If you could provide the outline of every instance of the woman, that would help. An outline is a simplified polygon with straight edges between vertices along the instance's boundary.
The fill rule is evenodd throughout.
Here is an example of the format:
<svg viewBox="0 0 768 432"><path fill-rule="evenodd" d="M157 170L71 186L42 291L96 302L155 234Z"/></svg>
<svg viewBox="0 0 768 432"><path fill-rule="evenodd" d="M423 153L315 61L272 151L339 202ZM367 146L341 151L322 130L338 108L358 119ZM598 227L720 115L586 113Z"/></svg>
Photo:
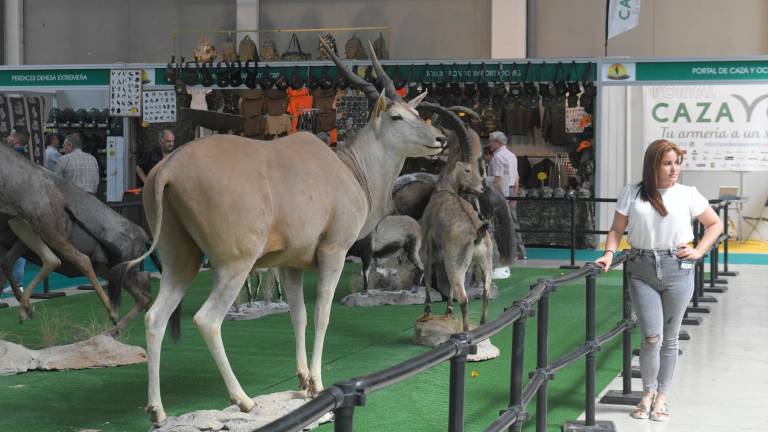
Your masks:
<svg viewBox="0 0 768 432"><path fill-rule="evenodd" d="M608 270L624 231L628 228L628 241L632 247L627 265L631 301L638 317L643 337L640 353L640 363L643 386L643 392L640 402L631 414L633 418L665 421L670 417L668 394L678 353L678 334L685 310L692 296L694 285L693 263L707 253L723 229L722 223L707 201L695 188L678 184L683 154L676 145L666 140L657 140L650 144L644 155L642 179L641 183L627 185L618 198L612 226L608 235L605 254L594 262ZM695 216L705 227L704 234L695 249L687 244L693 240L691 221Z"/></svg>

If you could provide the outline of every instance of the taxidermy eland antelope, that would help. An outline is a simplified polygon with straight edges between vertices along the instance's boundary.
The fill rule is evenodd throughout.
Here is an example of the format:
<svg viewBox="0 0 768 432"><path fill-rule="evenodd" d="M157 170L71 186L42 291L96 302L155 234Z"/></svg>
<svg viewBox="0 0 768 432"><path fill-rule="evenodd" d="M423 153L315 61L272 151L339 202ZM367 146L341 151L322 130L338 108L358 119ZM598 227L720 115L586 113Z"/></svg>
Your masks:
<svg viewBox="0 0 768 432"><path fill-rule="evenodd" d="M313 396L323 389L321 375L322 355L333 295L344 265L346 253L355 241L368 235L390 210L392 185L406 158L438 154L443 148L447 139L442 133L419 117L415 108L427 94L422 95L407 103L380 95L375 86L348 70L336 56L331 54L341 73L375 103L369 122L348 146L336 154L322 141L312 134L300 132L273 141L259 142L238 136L215 135L190 142L159 163L149 174L144 191L144 206L154 240L151 250L158 247L163 267L159 293L145 317L148 361L148 414L157 425L167 419L161 400L159 375L161 344L169 317L181 300L198 271L203 254L209 258L215 276L211 293L193 319L204 339L224 380L230 399L246 413L255 406L236 379L225 353L219 327L252 267L277 267L289 305L295 338L297 369L300 388ZM318 268L317 293L314 320L315 332L312 361L308 366L305 344L307 318L303 293L303 271L310 268ZM378 74L389 94L392 82L383 72ZM140 262L142 258L127 263L127 269Z"/></svg>
<svg viewBox="0 0 768 432"><path fill-rule="evenodd" d="M0 146L0 255L2 259L0 265L20 303L19 318L21 323L34 312L29 300L34 288L53 270L71 277L85 275L94 287L116 327L111 331L112 335L119 333L140 310L150 304L149 275L134 269L122 278L122 283L109 283L109 298L98 281L97 276L110 278L116 274L111 271L117 264L141 255L146 249L148 238L142 229L117 213L95 197L66 180L34 164L6 146ZM18 283L9 274L10 265L21 255L42 266L22 295L18 289ZM129 291L137 303L119 323L113 305L119 305L122 286Z"/></svg>
<svg viewBox="0 0 768 432"><path fill-rule="evenodd" d="M452 316L453 306L452 302L454 294L459 302L462 314L464 331L469 331L468 300L465 289L465 274L475 260L480 264L483 282L483 305L481 319L481 324L486 321L492 269L492 258L493 246L488 228L488 223L481 220L470 204L458 195L459 189L469 189L480 195L483 189L482 177L472 172L470 163L459 161L444 170L424 212L421 222L423 237L422 258L425 264L425 282L428 293L432 280L432 272L436 264L443 267L449 283L447 306L447 314ZM425 315L431 314L431 299L426 295Z"/></svg>

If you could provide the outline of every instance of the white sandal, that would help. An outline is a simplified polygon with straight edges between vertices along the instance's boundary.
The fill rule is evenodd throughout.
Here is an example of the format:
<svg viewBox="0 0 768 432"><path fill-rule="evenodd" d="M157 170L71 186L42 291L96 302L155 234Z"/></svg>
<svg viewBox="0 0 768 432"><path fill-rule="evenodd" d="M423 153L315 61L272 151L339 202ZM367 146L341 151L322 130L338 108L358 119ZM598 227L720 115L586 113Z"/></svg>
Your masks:
<svg viewBox="0 0 768 432"><path fill-rule="evenodd" d="M670 416L669 408L669 404L667 399L663 399L659 400L655 400L652 408L649 414L649 418L654 421L663 422L669 420ZM658 406L661 405L661 407Z"/></svg>
<svg viewBox="0 0 768 432"><path fill-rule="evenodd" d="M636 419L646 419L650 418L652 408L653 408L656 395L655 393L647 393L642 396L639 403L636 407L630 414L630 416Z"/></svg>

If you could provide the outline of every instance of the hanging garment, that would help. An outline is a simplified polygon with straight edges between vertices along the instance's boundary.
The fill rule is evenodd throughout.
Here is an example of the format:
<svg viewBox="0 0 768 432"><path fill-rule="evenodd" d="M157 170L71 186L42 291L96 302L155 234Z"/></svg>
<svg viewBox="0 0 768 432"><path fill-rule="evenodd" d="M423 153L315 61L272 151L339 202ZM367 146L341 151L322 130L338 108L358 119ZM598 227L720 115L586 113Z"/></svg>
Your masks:
<svg viewBox="0 0 768 432"><path fill-rule="evenodd" d="M481 123L480 136L486 138L488 137L490 133L498 129L498 118L496 110L494 108L490 99L480 100L481 109L480 110Z"/></svg>
<svg viewBox="0 0 768 432"><path fill-rule="evenodd" d="M291 133L298 131L298 125L299 115L307 111L312 109L313 101L313 97L311 96L308 88L303 87L296 90L292 88L288 88L286 92L289 100L288 104L287 111L292 117L292 126L290 130Z"/></svg>
<svg viewBox="0 0 768 432"><path fill-rule="evenodd" d="M228 90L222 91L223 103L222 112L229 114L236 115L240 115L240 108L241 90Z"/></svg>
<svg viewBox="0 0 768 432"><path fill-rule="evenodd" d="M314 108L318 109L318 125L319 131L328 132L336 128L336 111L335 107L336 95L336 91L332 89L322 90L324 89L317 89L312 92L313 98L313 104Z"/></svg>
<svg viewBox="0 0 768 432"><path fill-rule="evenodd" d="M505 130L508 135L525 135L532 134L530 105L519 96L508 95L504 101L504 113L503 117Z"/></svg>
<svg viewBox="0 0 768 432"><path fill-rule="evenodd" d="M287 114L282 114L277 116L269 115L266 116L265 127L265 135L271 138L276 136L280 136L285 134L291 129L292 125L291 116Z"/></svg>
<svg viewBox="0 0 768 432"><path fill-rule="evenodd" d="M190 104L190 108L200 110L207 110L208 106L206 100L207 95L213 91L209 88L186 86L187 93L191 96L192 99Z"/></svg>
<svg viewBox="0 0 768 432"><path fill-rule="evenodd" d="M264 133L266 106L266 100L262 90L258 89L243 91L240 110L241 114L244 118L243 123L243 132L244 136L255 138L260 136Z"/></svg>
<svg viewBox="0 0 768 432"><path fill-rule="evenodd" d="M274 116L285 114L288 106L288 98L284 90L274 89L266 90L267 107L267 111L269 115Z"/></svg>
<svg viewBox="0 0 768 432"><path fill-rule="evenodd" d="M556 146L564 146L568 144L570 140L566 135L565 125L566 121L565 114L565 98L561 96L555 96L547 100L544 107L544 118L542 126L542 133L545 140Z"/></svg>

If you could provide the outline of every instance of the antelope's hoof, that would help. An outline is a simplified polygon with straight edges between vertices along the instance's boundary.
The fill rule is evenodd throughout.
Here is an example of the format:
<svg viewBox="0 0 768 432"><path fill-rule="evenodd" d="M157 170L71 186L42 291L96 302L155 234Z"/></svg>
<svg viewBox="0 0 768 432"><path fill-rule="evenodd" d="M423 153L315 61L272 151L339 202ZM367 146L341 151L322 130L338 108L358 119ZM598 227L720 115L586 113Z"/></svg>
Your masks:
<svg viewBox="0 0 768 432"><path fill-rule="evenodd" d="M109 317L112 323L112 324L117 325L118 323L118 314L112 311L109 313Z"/></svg>
<svg viewBox="0 0 768 432"><path fill-rule="evenodd" d="M163 408L159 406L147 405L145 408L145 412L149 413L151 423L155 426L158 427L162 426L167 420L167 416Z"/></svg>
<svg viewBox="0 0 768 432"><path fill-rule="evenodd" d="M299 390L304 391L308 390L310 386L310 380L307 374L299 373L297 375L299 383Z"/></svg>
<svg viewBox="0 0 768 432"><path fill-rule="evenodd" d="M246 396L242 398L234 400L231 400L232 403L238 406L241 412L247 413L253 410L255 406L253 400Z"/></svg>
<svg viewBox="0 0 768 432"><path fill-rule="evenodd" d="M321 382L317 382L314 378L310 378L309 383L309 387L307 390L307 396L311 398L312 398L316 397L319 393L323 391L323 387Z"/></svg>

